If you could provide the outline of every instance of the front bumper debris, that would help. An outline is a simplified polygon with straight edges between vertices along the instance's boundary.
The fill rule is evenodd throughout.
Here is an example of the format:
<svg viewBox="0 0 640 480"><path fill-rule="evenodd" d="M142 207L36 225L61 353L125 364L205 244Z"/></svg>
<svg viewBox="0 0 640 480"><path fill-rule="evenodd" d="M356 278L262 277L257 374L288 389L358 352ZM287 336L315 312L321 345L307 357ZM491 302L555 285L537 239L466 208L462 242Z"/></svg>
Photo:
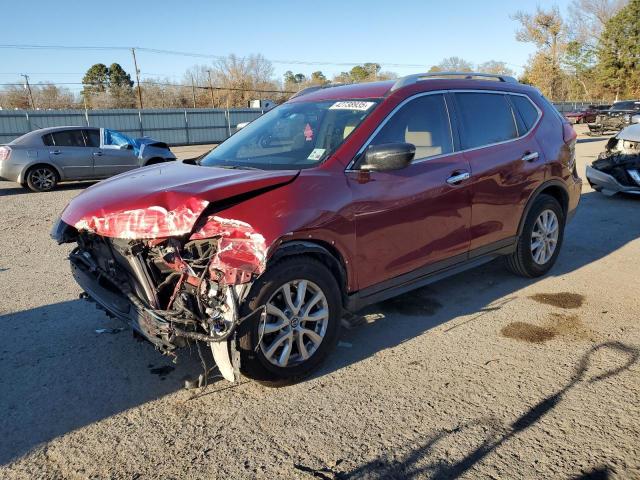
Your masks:
<svg viewBox="0 0 640 480"><path fill-rule="evenodd" d="M202 226L190 239L186 236L143 240L104 237L91 231L80 231L60 220L53 227L51 236L60 243L77 242L78 246L72 251L69 257L74 278L86 293L86 297L113 316L129 324L137 334L150 342L160 351L175 358L178 349L195 342L203 342L211 347L214 359L225 379L235 382L239 377L240 357L236 347L236 327L254 315L264 314L263 308L259 308L241 317L240 307L253 282L264 270L265 251L263 238L246 223L215 217L204 218Z"/></svg>
<svg viewBox="0 0 640 480"><path fill-rule="evenodd" d="M590 166L586 166L586 177L592 187L599 190L604 194L609 196L620 193L640 194L640 186L626 185L622 184L611 175L596 169Z"/></svg>

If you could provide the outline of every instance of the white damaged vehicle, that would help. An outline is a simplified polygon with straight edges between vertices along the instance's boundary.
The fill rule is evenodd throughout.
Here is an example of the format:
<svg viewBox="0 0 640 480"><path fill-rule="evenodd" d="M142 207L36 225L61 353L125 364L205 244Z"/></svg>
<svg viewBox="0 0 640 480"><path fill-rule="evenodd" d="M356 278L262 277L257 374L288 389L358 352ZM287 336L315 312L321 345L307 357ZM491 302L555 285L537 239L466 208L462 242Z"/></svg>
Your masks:
<svg viewBox="0 0 640 480"><path fill-rule="evenodd" d="M592 188L606 195L610 196L620 192L640 195L640 124L634 124L623 129L608 141L605 149L592 164L586 168L586 177Z"/></svg>

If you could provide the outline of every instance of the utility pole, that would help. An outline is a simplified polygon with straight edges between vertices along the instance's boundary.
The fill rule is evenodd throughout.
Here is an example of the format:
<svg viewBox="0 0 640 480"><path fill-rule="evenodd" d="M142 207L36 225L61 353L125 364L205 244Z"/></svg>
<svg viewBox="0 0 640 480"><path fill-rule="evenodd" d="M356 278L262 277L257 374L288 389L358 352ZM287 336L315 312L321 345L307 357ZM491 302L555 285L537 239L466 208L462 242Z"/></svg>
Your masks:
<svg viewBox="0 0 640 480"><path fill-rule="evenodd" d="M213 91L213 86L211 78L211 71L209 70L207 70L208 75L209 87L211 102L211 107L214 108L215 108Z"/></svg>
<svg viewBox="0 0 640 480"><path fill-rule="evenodd" d="M28 94L30 101L32 109L36 110L36 107L35 103L33 99L32 91L29 82L29 76L25 74L21 74L21 76L23 76L25 80L25 86L28 92Z"/></svg>
<svg viewBox="0 0 640 480"><path fill-rule="evenodd" d="M193 107L194 109L197 108L196 105L196 96L195 89L194 78L192 74L191 77L192 93L193 103Z"/></svg>
<svg viewBox="0 0 640 480"><path fill-rule="evenodd" d="M137 88L139 104L139 109L142 110L143 108L142 96L140 84L139 73L140 73L138 68L136 56L135 52L135 48L131 48L136 76L137 84Z"/></svg>

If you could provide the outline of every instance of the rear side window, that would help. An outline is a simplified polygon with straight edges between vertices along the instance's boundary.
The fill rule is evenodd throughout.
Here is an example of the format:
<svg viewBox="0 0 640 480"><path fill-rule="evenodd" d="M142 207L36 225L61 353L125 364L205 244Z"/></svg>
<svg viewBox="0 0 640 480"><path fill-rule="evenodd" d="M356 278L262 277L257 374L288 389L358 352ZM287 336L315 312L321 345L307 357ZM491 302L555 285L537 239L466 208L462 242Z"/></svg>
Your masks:
<svg viewBox="0 0 640 480"><path fill-rule="evenodd" d="M64 131L54 132L51 135L55 146L66 147L84 147L85 145L81 130L80 129L76 130L68 130Z"/></svg>
<svg viewBox="0 0 640 480"><path fill-rule="evenodd" d="M51 134L47 134L42 137L42 138L44 145L49 146L53 146L54 144L53 139Z"/></svg>
<svg viewBox="0 0 640 480"><path fill-rule="evenodd" d="M510 97L512 101L519 113L525 125L527 131L531 130L537 120L538 116L538 112L531 102L531 101L524 97L519 95L511 95Z"/></svg>
<svg viewBox="0 0 640 480"><path fill-rule="evenodd" d="M461 141L463 149L469 149L506 141L517 137L516 125L512 110L505 96L501 94L477 93L455 93L458 117L461 125Z"/></svg>
<svg viewBox="0 0 640 480"><path fill-rule="evenodd" d="M452 152L453 148L450 125L447 109L443 94L434 94L416 98L407 103L396 112L375 136L370 144L375 145L390 143L410 143L416 146L415 160Z"/></svg>
<svg viewBox="0 0 640 480"><path fill-rule="evenodd" d="M92 147L99 147L100 145L100 130L89 129L88 130L84 130L85 139L86 139L87 146Z"/></svg>

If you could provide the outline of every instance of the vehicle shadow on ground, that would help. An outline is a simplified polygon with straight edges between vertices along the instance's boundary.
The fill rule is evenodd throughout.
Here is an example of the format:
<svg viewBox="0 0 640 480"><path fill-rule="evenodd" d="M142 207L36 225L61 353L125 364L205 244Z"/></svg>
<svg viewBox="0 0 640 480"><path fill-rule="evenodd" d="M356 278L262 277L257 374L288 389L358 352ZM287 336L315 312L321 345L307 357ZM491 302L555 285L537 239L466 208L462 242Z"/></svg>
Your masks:
<svg viewBox="0 0 640 480"><path fill-rule="evenodd" d="M196 377L203 371L196 352L183 351L178 364L173 364L170 358L163 356L148 343L134 340L130 329L119 330L124 324L109 318L92 304L83 300L75 300L44 306L16 313L0 315L0 325L4 340L0 350L0 447L0 466L24 454L37 445L123 411L160 398L182 388L186 377ZM104 329L105 333L96 333L96 329ZM213 363L208 354L207 361Z"/></svg>
<svg viewBox="0 0 640 480"><path fill-rule="evenodd" d="M560 404L568 392L581 384L587 387L615 376L627 370L637 363L640 357L640 349L614 340L594 345L582 356L569 380L563 387L539 401L508 425L492 417L487 417L474 420L437 432L425 440L419 447L411 449L399 459L395 456L397 449L388 456L379 457L348 472L324 470L324 473L331 473L333 478L345 479L350 478L368 478L372 479L393 478L413 479L426 477L441 480L458 478L466 473L495 450L535 424ZM447 461L436 455L439 460L430 462L424 458L439 448L446 448L443 444L450 437L462 437L473 429L481 429L485 436L483 441L476 445L471 444L467 453L457 460ZM606 479L611 471L607 465L600 465L588 471L579 473L574 479ZM597 354L603 352L614 353L618 362L616 367L602 372L597 364ZM457 444L466 445L469 443L458 440Z"/></svg>
<svg viewBox="0 0 640 480"><path fill-rule="evenodd" d="M177 366L146 343L132 341L130 330L97 334L95 329L115 329L122 324L110 319L88 302L73 300L0 316L0 324L4 337L0 352L0 432L0 466L24 454L36 446L89 424L180 390L186 377L195 378L203 371L196 351L183 353ZM515 299L517 291L537 280L517 278L506 272L499 261L369 308L364 313L378 314L380 319L345 331L342 340L352 348L337 348L314 379L369 357L382 350L395 347L439 325L448 323L445 333L476 320ZM568 229L564 249L551 275L560 275L571 272L610 254L640 236L640 220L636 220L640 200L618 197L608 198L594 192L583 195L581 208ZM476 456L482 453L494 443L486 443ZM462 315L470 316L465 321L455 321ZM211 355L204 351L206 360L211 363Z"/></svg>
<svg viewBox="0 0 640 480"><path fill-rule="evenodd" d="M16 185L14 188L13 186L6 188L0 188L0 197L5 196L28 194L35 195L46 195L56 191L77 190L84 189L94 185L98 181L84 181L80 182L60 183L52 192L35 192L15 184L10 185ZM5 183L4 185L0 183L0 187L9 184Z"/></svg>

